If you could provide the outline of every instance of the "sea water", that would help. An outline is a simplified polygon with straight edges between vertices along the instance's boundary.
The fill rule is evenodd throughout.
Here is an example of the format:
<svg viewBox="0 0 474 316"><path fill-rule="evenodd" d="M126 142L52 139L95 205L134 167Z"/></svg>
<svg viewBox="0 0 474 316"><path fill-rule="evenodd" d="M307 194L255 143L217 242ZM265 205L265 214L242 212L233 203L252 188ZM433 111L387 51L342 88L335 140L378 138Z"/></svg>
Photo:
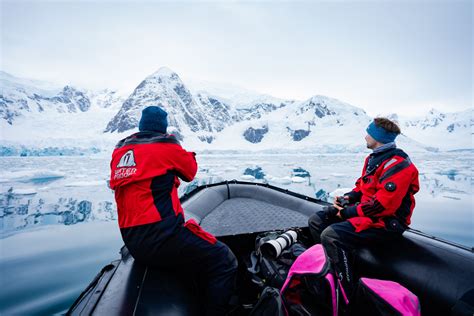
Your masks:
<svg viewBox="0 0 474 316"><path fill-rule="evenodd" d="M109 175L109 159L101 156L79 156L75 157L0 157L1 170L0 177L0 284L0 315L30 315L63 314L103 266L111 261L119 258L119 250L122 244L118 227L116 209L112 191L106 186ZM209 153L197 155L199 169L196 179L188 184L183 182L180 188L180 194L188 192L198 185L234 179L244 181L267 183L310 196L330 201L334 195L351 189L360 174L365 154L262 154ZM416 204L411 227L441 238L470 247L474 246L473 181L472 173L474 153L427 153L410 155L420 172L420 191L416 196Z"/></svg>

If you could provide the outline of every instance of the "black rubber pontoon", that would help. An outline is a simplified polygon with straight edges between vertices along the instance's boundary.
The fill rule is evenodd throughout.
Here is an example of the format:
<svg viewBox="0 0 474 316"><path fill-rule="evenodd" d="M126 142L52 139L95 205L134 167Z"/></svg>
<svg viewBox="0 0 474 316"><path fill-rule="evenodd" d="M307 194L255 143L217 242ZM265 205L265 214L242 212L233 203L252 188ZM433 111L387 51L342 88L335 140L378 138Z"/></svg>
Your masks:
<svg viewBox="0 0 474 316"><path fill-rule="evenodd" d="M253 250L256 235L261 232L298 227L307 233L307 221L309 217L328 203L268 185L233 181L199 187L181 199L187 218L193 218L230 247L239 259L239 293L242 301L249 300L250 291L244 280L245 268L241 260ZM414 230L407 230L400 241L395 244L387 244L374 249L362 249L358 252L355 265L355 275L364 276L397 281L412 291L420 298L423 315L450 315L454 306L460 307L464 300L468 301L474 291L474 253L472 249L437 239ZM198 315L198 302L196 290L187 276L177 277L165 271L157 271L137 264L124 246L121 252L122 258L105 267L96 278L74 303L68 313L74 315Z"/></svg>

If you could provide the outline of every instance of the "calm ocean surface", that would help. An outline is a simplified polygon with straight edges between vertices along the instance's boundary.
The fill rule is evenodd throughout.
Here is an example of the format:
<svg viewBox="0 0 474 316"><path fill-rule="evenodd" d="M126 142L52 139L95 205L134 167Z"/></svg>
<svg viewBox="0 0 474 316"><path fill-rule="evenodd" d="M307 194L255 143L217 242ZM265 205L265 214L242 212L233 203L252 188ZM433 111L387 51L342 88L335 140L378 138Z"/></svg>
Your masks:
<svg viewBox="0 0 474 316"><path fill-rule="evenodd" d="M119 250L122 244L116 220L116 209L112 193L107 187L109 158L80 156L76 157L0 157L1 168L0 179L0 284L0 315L39 315L64 314L72 303L104 265L119 257ZM228 154L197 155L200 168L196 180L188 185L183 183L179 190L182 194L197 185L234 179L250 181L253 175L259 177L265 175L265 180L271 184L310 196L329 200L328 193L338 189L350 189L360 173L365 155L265 154L240 155ZM473 177L473 153L434 153L410 155L420 172L420 191L416 196L417 205L414 212L411 227L432 235L470 247L474 246ZM293 176L305 176L292 180Z"/></svg>

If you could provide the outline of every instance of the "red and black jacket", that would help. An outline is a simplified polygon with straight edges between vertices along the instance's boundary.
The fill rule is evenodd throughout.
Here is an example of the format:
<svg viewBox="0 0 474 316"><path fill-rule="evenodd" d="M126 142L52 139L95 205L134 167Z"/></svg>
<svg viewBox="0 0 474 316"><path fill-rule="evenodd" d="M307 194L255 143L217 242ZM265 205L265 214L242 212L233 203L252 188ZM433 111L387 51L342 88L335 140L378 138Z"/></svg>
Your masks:
<svg viewBox="0 0 474 316"><path fill-rule="evenodd" d="M361 177L356 182L355 187L351 192L344 194L349 197L349 202L354 205L346 207L341 213L342 217L348 220L355 228L357 232L373 227L385 227L387 222L389 224L391 219L395 219L406 229L410 223L410 220L415 204L414 196L419 190L418 170L405 152L397 148L392 148L385 151L377 153L373 153L366 158Z"/></svg>
<svg viewBox="0 0 474 316"><path fill-rule="evenodd" d="M180 145L177 139L172 135L149 132L138 132L122 140L117 145L112 155L111 166L110 186L115 192L115 198L117 205L119 226L125 243L134 256L140 256L137 250L156 248L184 224L184 215L178 196L177 190L180 184L178 177L185 181L190 181L196 176L197 166L194 153L185 151Z"/></svg>

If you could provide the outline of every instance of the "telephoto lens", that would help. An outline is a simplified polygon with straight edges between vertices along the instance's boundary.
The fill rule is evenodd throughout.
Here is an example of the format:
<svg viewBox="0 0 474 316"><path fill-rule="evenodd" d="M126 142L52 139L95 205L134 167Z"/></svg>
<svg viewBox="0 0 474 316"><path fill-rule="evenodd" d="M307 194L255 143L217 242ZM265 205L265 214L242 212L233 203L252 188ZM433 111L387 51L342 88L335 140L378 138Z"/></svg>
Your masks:
<svg viewBox="0 0 474 316"><path fill-rule="evenodd" d="M292 230L288 230L288 231L280 235L275 239L269 240L264 243L260 246L260 251L265 258L271 259L275 259L279 257L283 250L295 243L297 240L297 233Z"/></svg>

